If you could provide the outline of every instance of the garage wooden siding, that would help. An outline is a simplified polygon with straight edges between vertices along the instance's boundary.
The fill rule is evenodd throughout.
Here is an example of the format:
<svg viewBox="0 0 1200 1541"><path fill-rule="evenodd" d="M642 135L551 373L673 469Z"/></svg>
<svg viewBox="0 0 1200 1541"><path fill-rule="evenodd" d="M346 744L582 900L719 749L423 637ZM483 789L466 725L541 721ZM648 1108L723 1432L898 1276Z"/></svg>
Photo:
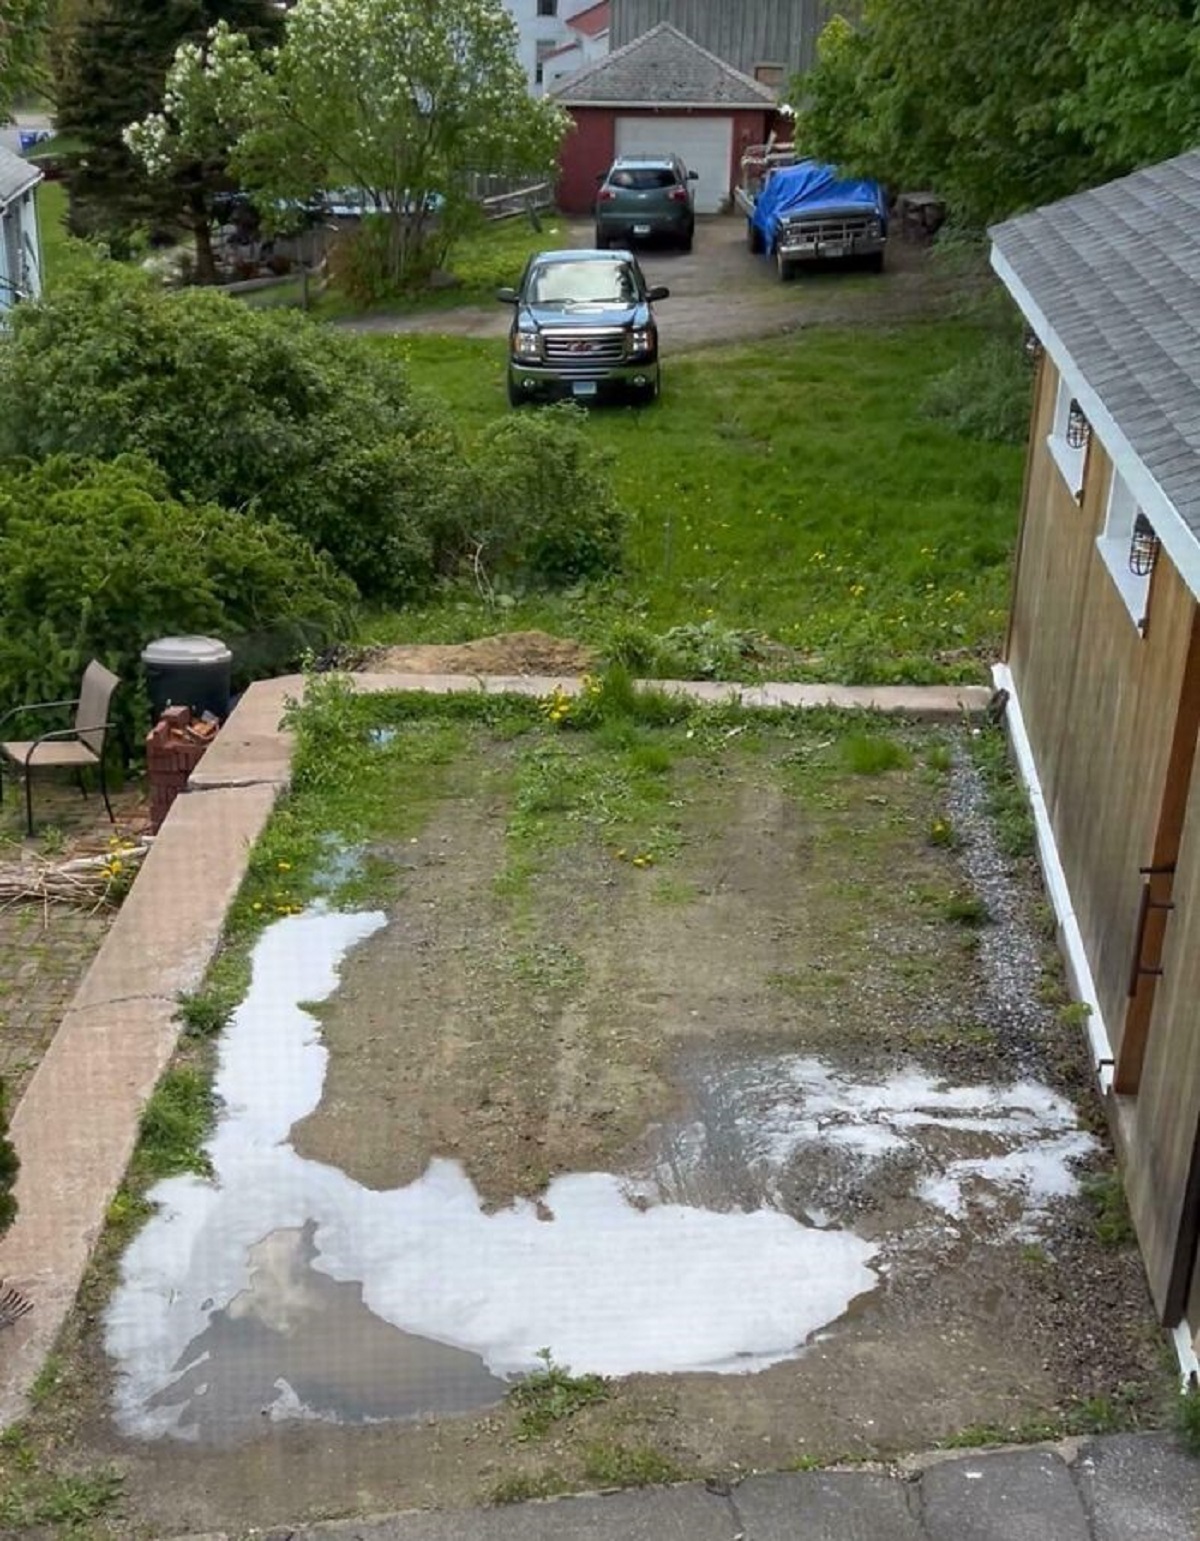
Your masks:
<svg viewBox="0 0 1200 1541"><path fill-rule="evenodd" d="M1043 370L1030 450L1031 461L1009 650L1010 663L1061 858L1108 1030L1117 1039L1124 1020L1143 880L1138 869L1150 861L1159 816L1195 602L1171 564L1161 555L1151 585L1148 636L1140 634L1094 544L1103 526L1113 468L1093 434L1086 467L1082 506L1073 497L1046 446L1059 378L1048 360Z"/></svg>
<svg viewBox="0 0 1200 1541"><path fill-rule="evenodd" d="M1187 1191L1200 1117L1200 773L1194 773L1172 898L1175 905L1167 926L1162 963L1140 1087L1133 1109L1133 1132L1126 1149L1126 1184L1132 1216L1137 1229L1156 1305L1172 1326L1184 1307L1192 1330L1200 1328L1200 1288L1187 1212L1194 1202Z"/></svg>

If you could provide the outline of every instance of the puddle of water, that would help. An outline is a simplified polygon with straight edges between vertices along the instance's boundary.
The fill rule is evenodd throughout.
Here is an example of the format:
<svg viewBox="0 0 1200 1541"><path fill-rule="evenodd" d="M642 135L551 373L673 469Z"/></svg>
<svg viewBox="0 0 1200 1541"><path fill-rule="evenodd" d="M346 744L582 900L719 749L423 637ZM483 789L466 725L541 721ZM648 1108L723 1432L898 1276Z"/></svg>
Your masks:
<svg viewBox="0 0 1200 1541"><path fill-rule="evenodd" d="M315 1019L299 1005L329 997L345 952L386 923L382 914L340 915L317 909L273 924L256 946L250 991L221 1041L216 1091L224 1106L208 1146L216 1179L173 1178L153 1190L159 1210L129 1247L106 1319L106 1345L118 1368L115 1415L123 1432L139 1436L238 1437L253 1407L276 1418L374 1416L362 1385L363 1343L345 1350L344 1339L359 1332L410 1377L419 1338L423 1365L446 1369L474 1356L497 1378L536 1368L541 1348L578 1372L749 1371L789 1358L876 1282L874 1244L848 1232L814 1229L769 1206L720 1212L686 1203L639 1203L621 1178L605 1173L570 1174L554 1181L540 1199L488 1214L458 1163L436 1160L416 1183L387 1193L367 1190L333 1167L301 1159L286 1141L292 1126L318 1105L328 1058ZM478 1377L452 1374L444 1408L477 1406ZM391 1392L393 1409L422 1398L403 1386ZM300 1254L288 1251L280 1232L304 1238ZM339 1312L350 1314L352 1332L338 1331Z"/></svg>
<svg viewBox="0 0 1200 1541"><path fill-rule="evenodd" d="M802 1215L813 1226L841 1222L880 1193L885 1169L891 1176L887 1191L911 1197L950 1220L960 1220L972 1206L1001 1209L1011 1217L1011 1235L1033 1234L1052 1200L1076 1191L1075 1163L1094 1149L1094 1140L1080 1127L1072 1104L1044 1085L1027 1079L1011 1086L953 1086L913 1066L873 1083L810 1056L778 1056L753 1062L704 1066L693 1078L691 1111L685 1121L655 1130L651 1164L640 1190L657 1201L699 1203L721 1209L774 1205Z"/></svg>
<svg viewBox="0 0 1200 1541"><path fill-rule="evenodd" d="M542 1347L577 1372L752 1372L789 1358L878 1284L884 1247L837 1226L888 1189L944 1229L969 1210L992 1205L1008 1234L1035 1225L1055 1196L1074 1190L1073 1161L1093 1146L1067 1101L1042 1085L954 1087L913 1068L872 1083L812 1057L788 1056L707 1066L694 1076L692 1117L660 1132L653 1169L636 1180L599 1172L562 1175L539 1197L490 1214L458 1163L436 1159L416 1183L383 1193L362 1187L334 1167L301 1159L287 1142L291 1128L319 1104L328 1058L316 1019L301 1006L332 994L345 953L385 925L383 914L334 914L318 908L273 924L255 948L251 988L220 1043L216 1090L223 1108L208 1147L216 1179L175 1178L154 1189L158 1211L128 1249L104 1328L118 1370L115 1413L124 1433L220 1441L241 1438L274 1420L309 1416L347 1422L466 1410L499 1399L504 1379L536 1367Z"/></svg>
<svg viewBox="0 0 1200 1541"><path fill-rule="evenodd" d="M507 1387L475 1355L395 1329L366 1307L359 1284L336 1282L315 1268L314 1224L273 1232L249 1251L249 1283L185 1347L174 1367L177 1377L147 1401L150 1411L177 1410L176 1431L208 1443L227 1443L260 1432L263 1420L308 1416L352 1423L411 1418L484 1407L500 1401Z"/></svg>

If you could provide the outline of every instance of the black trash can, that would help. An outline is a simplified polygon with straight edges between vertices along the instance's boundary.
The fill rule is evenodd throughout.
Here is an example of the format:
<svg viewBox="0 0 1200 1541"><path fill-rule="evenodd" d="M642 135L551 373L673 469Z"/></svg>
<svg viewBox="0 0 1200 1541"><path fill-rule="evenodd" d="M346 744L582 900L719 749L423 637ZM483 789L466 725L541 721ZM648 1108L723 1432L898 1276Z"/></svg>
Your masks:
<svg viewBox="0 0 1200 1541"><path fill-rule="evenodd" d="M221 640L203 636L162 637L149 644L141 654L154 723L168 706L179 705L188 706L197 718L206 711L223 720L229 715L231 690L231 651Z"/></svg>

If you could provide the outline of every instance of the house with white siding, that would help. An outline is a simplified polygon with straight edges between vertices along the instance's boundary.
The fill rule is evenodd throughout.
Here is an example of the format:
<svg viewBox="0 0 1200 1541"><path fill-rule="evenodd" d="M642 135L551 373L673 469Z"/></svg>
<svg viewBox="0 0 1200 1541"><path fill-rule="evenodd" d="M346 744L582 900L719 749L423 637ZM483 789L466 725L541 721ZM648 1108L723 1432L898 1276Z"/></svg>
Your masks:
<svg viewBox="0 0 1200 1541"><path fill-rule="evenodd" d="M41 171L0 145L0 314L24 299L37 298L41 291L42 261L37 219L36 186L42 179Z"/></svg>

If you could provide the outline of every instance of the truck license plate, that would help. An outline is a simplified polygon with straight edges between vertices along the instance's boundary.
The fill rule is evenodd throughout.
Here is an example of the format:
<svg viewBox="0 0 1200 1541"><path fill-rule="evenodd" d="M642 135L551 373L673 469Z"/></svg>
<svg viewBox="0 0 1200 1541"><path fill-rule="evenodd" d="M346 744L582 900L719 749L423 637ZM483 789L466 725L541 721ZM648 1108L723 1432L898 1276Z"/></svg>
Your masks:
<svg viewBox="0 0 1200 1541"><path fill-rule="evenodd" d="M829 258L841 258L845 253L845 249L843 243L828 243L822 249L822 255Z"/></svg>
<svg viewBox="0 0 1200 1541"><path fill-rule="evenodd" d="M579 397L595 397L597 394L597 383L594 381L576 381L572 383L572 391L574 396Z"/></svg>
<svg viewBox="0 0 1200 1541"><path fill-rule="evenodd" d="M647 224L635 224L633 227L633 234L636 236L648 236L650 233L650 226Z"/></svg>

